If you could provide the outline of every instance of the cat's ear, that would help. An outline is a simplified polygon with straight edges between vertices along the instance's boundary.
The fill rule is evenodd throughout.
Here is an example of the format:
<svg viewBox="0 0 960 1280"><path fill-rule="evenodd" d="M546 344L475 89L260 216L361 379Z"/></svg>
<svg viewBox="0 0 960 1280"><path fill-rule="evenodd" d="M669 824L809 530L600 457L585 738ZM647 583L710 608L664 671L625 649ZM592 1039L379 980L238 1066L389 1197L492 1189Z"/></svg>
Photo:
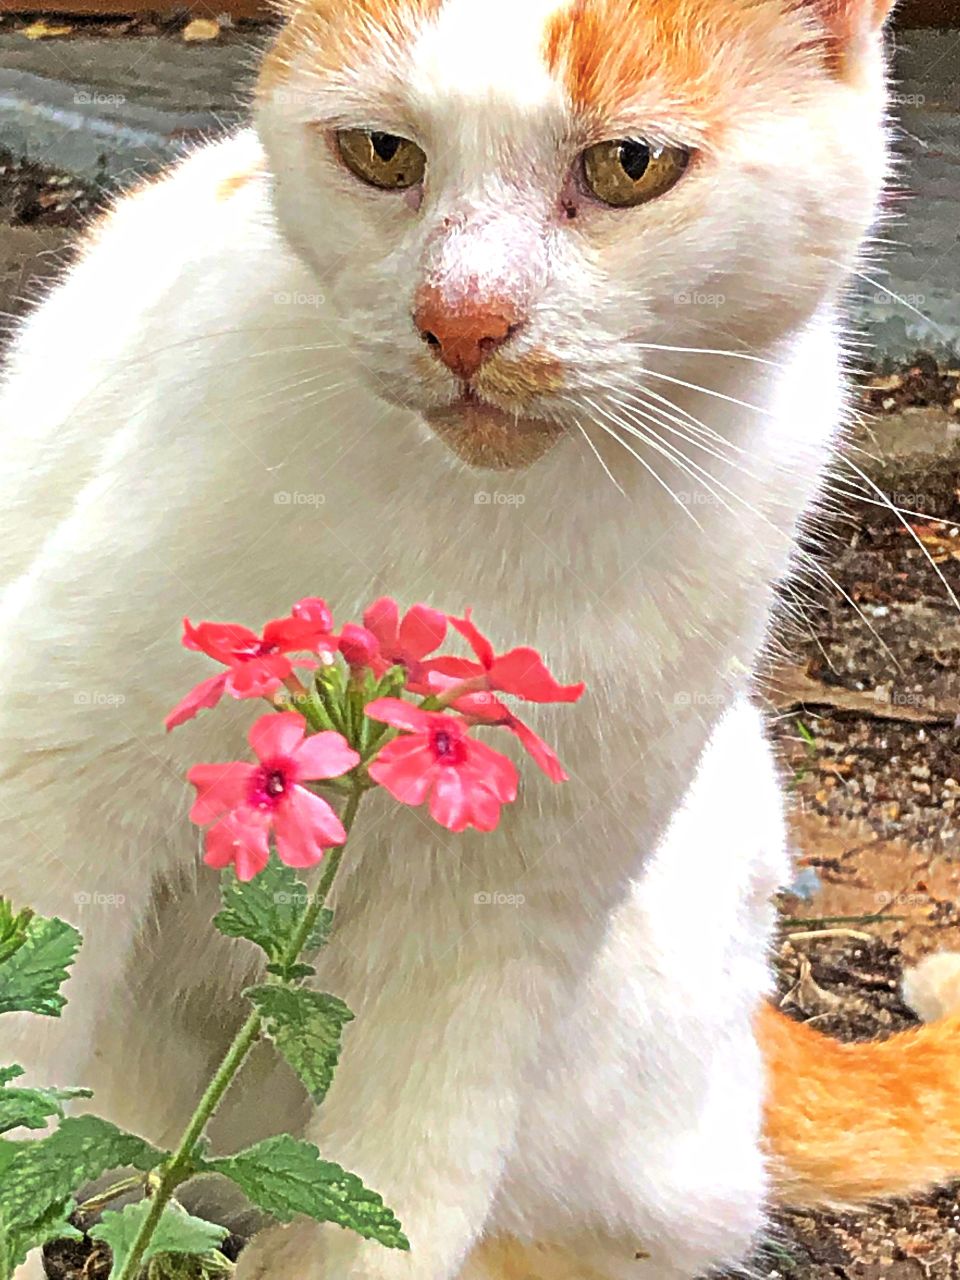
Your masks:
<svg viewBox="0 0 960 1280"><path fill-rule="evenodd" d="M897 0L801 0L806 7L815 11L826 27L832 39L845 46L854 45L879 31Z"/></svg>

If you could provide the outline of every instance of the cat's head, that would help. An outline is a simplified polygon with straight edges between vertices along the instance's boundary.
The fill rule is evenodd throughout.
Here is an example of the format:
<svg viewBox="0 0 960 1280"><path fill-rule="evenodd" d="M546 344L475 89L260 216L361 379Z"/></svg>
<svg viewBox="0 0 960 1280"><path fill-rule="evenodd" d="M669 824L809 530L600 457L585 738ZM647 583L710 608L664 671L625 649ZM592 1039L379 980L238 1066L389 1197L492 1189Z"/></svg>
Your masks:
<svg viewBox="0 0 960 1280"><path fill-rule="evenodd" d="M678 348L715 348L765 353L801 324L835 291L871 220L885 169L881 27L888 0L307 0L296 5L263 70L258 93L258 126L269 153L281 226L324 283L347 339L375 389L387 400L415 408L461 458L483 466L518 466L536 459L611 390L628 392L659 359L677 369Z"/></svg>

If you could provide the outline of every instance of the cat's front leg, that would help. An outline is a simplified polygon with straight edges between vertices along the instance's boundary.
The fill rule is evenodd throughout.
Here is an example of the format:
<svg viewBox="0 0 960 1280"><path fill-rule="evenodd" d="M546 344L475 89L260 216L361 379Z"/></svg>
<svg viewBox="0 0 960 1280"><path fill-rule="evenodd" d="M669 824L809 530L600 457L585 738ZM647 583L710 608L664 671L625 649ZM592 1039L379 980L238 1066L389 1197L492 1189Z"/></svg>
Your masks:
<svg viewBox="0 0 960 1280"><path fill-rule="evenodd" d="M305 1223L263 1232L242 1254L237 1280L412 1280L454 1280L483 1229L514 1137L524 1047L538 1022L529 973L463 962L451 954L445 970L400 973L372 999L364 1002L345 1036L345 1049L331 1090L307 1133L324 1155L358 1174L396 1211L411 1245L409 1253L367 1242L339 1228Z"/></svg>

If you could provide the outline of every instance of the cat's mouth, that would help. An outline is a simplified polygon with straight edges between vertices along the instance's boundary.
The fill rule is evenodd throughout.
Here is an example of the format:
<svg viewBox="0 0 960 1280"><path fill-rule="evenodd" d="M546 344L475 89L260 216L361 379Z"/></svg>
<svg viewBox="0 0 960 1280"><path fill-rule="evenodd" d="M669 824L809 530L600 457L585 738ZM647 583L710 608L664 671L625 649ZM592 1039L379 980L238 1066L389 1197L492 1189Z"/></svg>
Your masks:
<svg viewBox="0 0 960 1280"><path fill-rule="evenodd" d="M424 411L426 422L446 446L464 461L473 466L498 470L521 469L526 468L543 456L564 434L564 428L559 423L504 410L479 396L471 387L465 386L460 396L446 405Z"/></svg>

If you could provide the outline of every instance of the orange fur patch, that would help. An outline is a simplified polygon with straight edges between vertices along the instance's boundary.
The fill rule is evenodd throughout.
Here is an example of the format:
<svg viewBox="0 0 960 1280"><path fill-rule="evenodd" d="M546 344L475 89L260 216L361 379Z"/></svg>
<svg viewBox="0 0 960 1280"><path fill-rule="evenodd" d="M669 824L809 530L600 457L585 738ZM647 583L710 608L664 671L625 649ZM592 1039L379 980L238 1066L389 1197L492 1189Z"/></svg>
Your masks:
<svg viewBox="0 0 960 1280"><path fill-rule="evenodd" d="M544 351L532 350L518 360L512 360L500 355L482 367L474 380L477 388L481 393L518 400L521 404L535 395L557 391L565 385L561 363Z"/></svg>
<svg viewBox="0 0 960 1280"><path fill-rule="evenodd" d="M444 0L307 0L289 5L289 20L266 56L258 83L259 88L268 89L286 81L292 63L307 55L312 66L333 70L363 64L375 42L385 39L399 49L407 47L418 28L437 14Z"/></svg>
<svg viewBox="0 0 960 1280"><path fill-rule="evenodd" d="M679 103L709 136L740 108L744 89L753 89L760 77L769 77L774 86L793 59L835 67L839 47L857 29L880 24L891 0L757 0L753 3L732 3L728 0L576 0L552 18L546 34L545 57L550 70L561 78L575 107L587 116L600 119L614 115L642 89L668 113L672 104Z"/></svg>
<svg viewBox="0 0 960 1280"><path fill-rule="evenodd" d="M769 1087L765 1110L765 1136L772 1160L777 1200L790 1205L851 1204L906 1195L924 1190L960 1175L960 1014L874 1043L841 1044L765 1005L757 1020L757 1034L767 1065Z"/></svg>
<svg viewBox="0 0 960 1280"><path fill-rule="evenodd" d="M782 42L775 36L784 12L776 0L764 0L754 5L739 5L720 0L574 0L571 6L558 12L549 24L544 52L549 69L562 80L575 107L587 116L601 119L615 115L642 88L660 100L668 112L672 103L683 103L708 132L721 124L726 111L735 109L739 68L745 65L744 54L760 69Z"/></svg>
<svg viewBox="0 0 960 1280"><path fill-rule="evenodd" d="M220 202L226 201L264 172L262 165L255 165L246 170L230 175L219 182L216 191L216 199Z"/></svg>

